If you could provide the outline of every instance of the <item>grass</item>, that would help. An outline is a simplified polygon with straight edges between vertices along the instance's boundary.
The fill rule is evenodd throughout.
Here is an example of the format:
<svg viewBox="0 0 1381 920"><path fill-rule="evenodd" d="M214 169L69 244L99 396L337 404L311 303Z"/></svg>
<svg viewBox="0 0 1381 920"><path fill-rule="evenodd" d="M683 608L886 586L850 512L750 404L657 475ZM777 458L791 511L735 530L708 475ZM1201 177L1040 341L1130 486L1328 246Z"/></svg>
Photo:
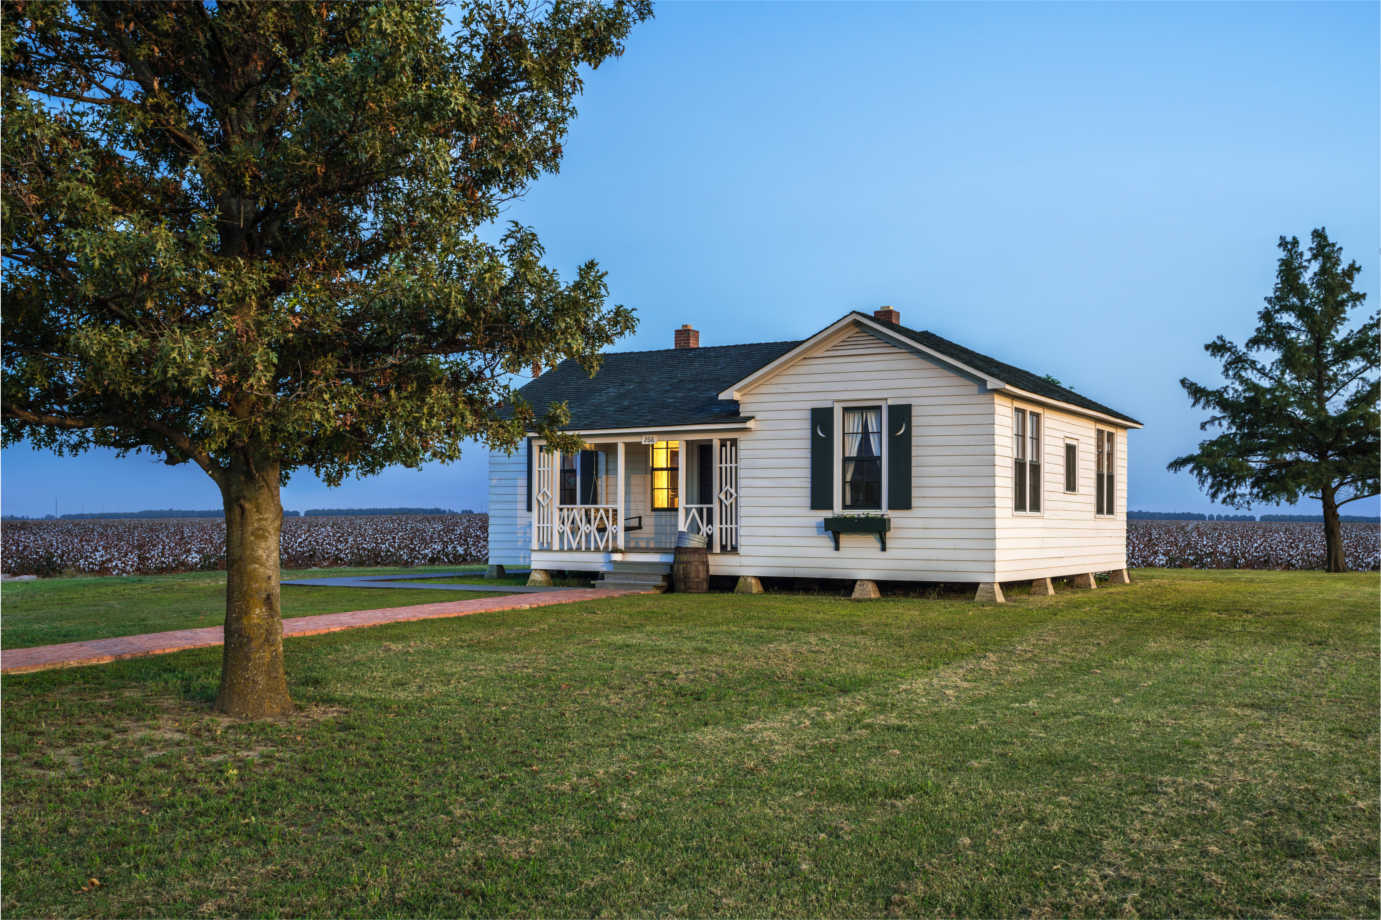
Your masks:
<svg viewBox="0 0 1381 920"><path fill-rule="evenodd" d="M1378 914L1378 577L1374 574L1142 571L1133 585L978 608L967 601L902 599L857 603L824 596L645 596L290 639L285 648L300 715L268 724L233 723L211 714L220 651L201 650L103 666L14 677L4 680L2 910L15 915L765 915L1374 916Z"/></svg>
<svg viewBox="0 0 1381 920"><path fill-rule="evenodd" d="M225 612L225 572L204 572L161 576L99 576L45 579L28 582L6 582L0 592L3 601L0 640L7 649L223 624ZM486 597L489 592L467 592L455 595L402 588L363 589L288 585L282 588L283 616L293 617ZM367 569L284 570L284 579L371 574L419 573L428 569L371 568ZM438 572L460 571L472 567L437 568Z"/></svg>

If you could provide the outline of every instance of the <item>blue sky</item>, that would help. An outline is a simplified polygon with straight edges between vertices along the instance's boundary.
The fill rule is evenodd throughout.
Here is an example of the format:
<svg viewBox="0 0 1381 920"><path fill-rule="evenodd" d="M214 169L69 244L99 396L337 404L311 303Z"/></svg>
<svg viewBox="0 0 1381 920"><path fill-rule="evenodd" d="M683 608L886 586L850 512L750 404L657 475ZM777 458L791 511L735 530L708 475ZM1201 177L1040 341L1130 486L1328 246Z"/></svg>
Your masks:
<svg viewBox="0 0 1381 920"><path fill-rule="evenodd" d="M538 228L552 264L569 275L590 256L608 269L613 300L637 308L642 325L622 348L669 348L674 326L692 322L705 345L804 337L851 309L894 304L906 325L927 329L1014 364L1048 374L1145 422L1129 439L1130 508L1214 511L1189 476L1168 474L1164 465L1202 437L1177 379L1218 379L1201 345L1219 333L1245 340L1273 280L1276 238L1322 225L1364 269L1361 284L1375 310L1380 266L1377 4L763 4L667 3L629 39L627 55L590 75L561 174L543 178L507 215ZM3 451L0 504L14 514L220 506L215 486L195 467L168 468L146 456L57 458L21 447ZM392 472L332 489L299 475L284 492L286 508L397 505L485 506L486 454L477 446L458 464Z"/></svg>

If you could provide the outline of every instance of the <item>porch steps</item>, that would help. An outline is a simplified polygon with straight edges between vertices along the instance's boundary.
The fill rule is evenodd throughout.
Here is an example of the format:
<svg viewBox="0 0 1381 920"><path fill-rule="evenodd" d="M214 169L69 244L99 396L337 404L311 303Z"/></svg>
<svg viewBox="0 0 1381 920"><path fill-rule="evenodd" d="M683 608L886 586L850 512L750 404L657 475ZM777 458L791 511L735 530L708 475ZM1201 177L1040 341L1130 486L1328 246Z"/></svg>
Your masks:
<svg viewBox="0 0 1381 920"><path fill-rule="evenodd" d="M601 578L593 584L598 588L609 588L641 590L665 591L669 586L671 567L670 563L646 562L613 561L611 570L602 574Z"/></svg>

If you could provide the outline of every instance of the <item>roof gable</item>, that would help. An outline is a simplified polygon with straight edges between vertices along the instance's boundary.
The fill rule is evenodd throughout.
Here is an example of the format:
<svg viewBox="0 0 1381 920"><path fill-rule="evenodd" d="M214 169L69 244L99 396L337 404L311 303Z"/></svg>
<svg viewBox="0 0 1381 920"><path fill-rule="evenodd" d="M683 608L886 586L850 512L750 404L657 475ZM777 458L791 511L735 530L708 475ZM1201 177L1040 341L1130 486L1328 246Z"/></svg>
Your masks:
<svg viewBox="0 0 1381 920"><path fill-rule="evenodd" d="M900 347L911 347L927 358L949 366L953 370L983 384L990 390L1013 389L1075 408L1111 418L1130 426L1141 427L1137 420L1036 374L979 353L930 332L917 330L881 320L858 311L852 311L839 320L784 352L778 357L728 386L719 394L722 399L737 399L742 392L793 363L850 327L859 326Z"/></svg>
<svg viewBox="0 0 1381 920"><path fill-rule="evenodd" d="M1044 377L979 353L927 331L919 331L872 318L856 311L852 314L868 319L915 342L953 359L1018 389L1084 409L1113 417L1134 426L1140 427L1140 421L1086 397L1068 388L1053 382Z"/></svg>

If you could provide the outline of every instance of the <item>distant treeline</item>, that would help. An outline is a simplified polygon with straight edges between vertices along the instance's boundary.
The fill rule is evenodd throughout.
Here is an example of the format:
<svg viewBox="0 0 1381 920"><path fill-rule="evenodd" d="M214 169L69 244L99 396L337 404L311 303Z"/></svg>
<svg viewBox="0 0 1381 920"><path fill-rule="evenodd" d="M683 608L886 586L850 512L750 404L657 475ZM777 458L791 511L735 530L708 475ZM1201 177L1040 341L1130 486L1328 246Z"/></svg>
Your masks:
<svg viewBox="0 0 1381 920"><path fill-rule="evenodd" d="M201 510L177 509L154 509L128 512L74 513L36 517L5 514L0 519L17 521L30 520L88 520L111 519L223 518L223 509ZM437 515L470 514L475 513L468 509L462 511L440 508L397 507L393 508L325 509L311 509L304 511L284 510L284 517L369 516L396 515Z"/></svg>
<svg viewBox="0 0 1381 920"><path fill-rule="evenodd" d="M73 513L30 518L16 515L5 515L5 519L28 520L82 520L105 519L151 519L174 518L223 518L223 509L217 508L208 510L168 509L155 509L127 512Z"/></svg>
<svg viewBox="0 0 1381 920"><path fill-rule="evenodd" d="M1323 522L1323 515L1267 514L1259 516L1258 520L1265 522ZM1342 514L1338 517L1342 523L1376 523L1381 522L1381 517L1347 514Z"/></svg>
<svg viewBox="0 0 1381 920"><path fill-rule="evenodd" d="M1259 516L1236 514L1211 514L1188 512L1129 511L1127 515L1130 520L1179 520L1202 521L1263 522L1323 522L1322 514L1311 515L1297 514L1264 514ZM1381 523L1381 518L1373 516L1342 514L1339 519L1345 523Z"/></svg>

